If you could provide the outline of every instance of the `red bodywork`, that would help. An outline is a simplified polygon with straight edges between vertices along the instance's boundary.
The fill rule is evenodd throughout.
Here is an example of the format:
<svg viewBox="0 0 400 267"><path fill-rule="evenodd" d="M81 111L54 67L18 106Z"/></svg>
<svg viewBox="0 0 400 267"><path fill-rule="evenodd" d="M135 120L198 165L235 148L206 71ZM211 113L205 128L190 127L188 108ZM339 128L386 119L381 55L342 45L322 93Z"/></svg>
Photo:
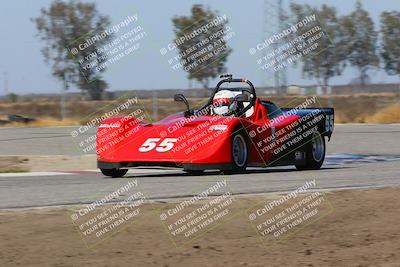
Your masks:
<svg viewBox="0 0 400 267"><path fill-rule="evenodd" d="M247 139L249 153L248 160L248 165L260 165L268 163L273 156L271 150L263 151L257 148L256 143L270 136L272 130L276 132L300 117L296 115L288 116L276 123L268 121L266 108L257 98L252 115L246 118L212 116L210 115L186 117L182 114L176 114L152 124L139 121L134 118L115 118L104 120L97 131L97 149L98 161L102 163L117 163L116 167L126 167L146 165L173 166L181 166L186 164L213 165L229 164L231 160L231 139L233 134L241 129ZM256 131L257 135L251 139L247 134L252 131Z"/></svg>

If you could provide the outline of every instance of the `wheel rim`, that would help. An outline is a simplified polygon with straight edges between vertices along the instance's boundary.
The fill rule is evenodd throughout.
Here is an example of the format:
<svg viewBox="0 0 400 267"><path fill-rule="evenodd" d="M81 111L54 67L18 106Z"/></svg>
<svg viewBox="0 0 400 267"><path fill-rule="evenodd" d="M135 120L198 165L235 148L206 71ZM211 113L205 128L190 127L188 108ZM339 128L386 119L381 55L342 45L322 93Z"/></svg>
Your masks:
<svg viewBox="0 0 400 267"><path fill-rule="evenodd" d="M314 159L316 162L320 162L323 158L325 152L324 149L325 149L324 146L323 138L319 132L315 132L313 135L312 144L312 155Z"/></svg>
<svg viewBox="0 0 400 267"><path fill-rule="evenodd" d="M245 164L247 160L247 148L246 143L244 139L241 135L236 135L234 138L233 142L232 149L233 160L235 164L239 167L243 167Z"/></svg>

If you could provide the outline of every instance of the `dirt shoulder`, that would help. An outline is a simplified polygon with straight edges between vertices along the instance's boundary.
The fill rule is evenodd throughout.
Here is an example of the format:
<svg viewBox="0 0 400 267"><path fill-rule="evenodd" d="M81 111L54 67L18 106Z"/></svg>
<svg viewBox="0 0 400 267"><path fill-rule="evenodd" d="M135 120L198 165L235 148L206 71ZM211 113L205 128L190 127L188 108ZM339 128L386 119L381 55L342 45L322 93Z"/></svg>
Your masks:
<svg viewBox="0 0 400 267"><path fill-rule="evenodd" d="M29 158L28 157L16 156L0 156L0 173L17 172L26 172L30 170L29 162Z"/></svg>
<svg viewBox="0 0 400 267"><path fill-rule="evenodd" d="M327 215L301 228L292 235L278 242L271 242L265 246L255 228L250 224L246 210L260 201L266 201L267 197L262 196L252 197L241 197L234 200L241 205L235 205L232 211L235 216L181 248L176 248L160 218L160 213L177 205L169 203L144 204L140 211L146 216L130 224L119 232L90 249L84 243L70 217L73 211L66 209L50 209L15 211L4 211L0 213L0 266L187 266L400 266L400 188L387 188L370 190L352 190L324 194L332 209Z"/></svg>
<svg viewBox="0 0 400 267"><path fill-rule="evenodd" d="M30 156L0 156L0 173L26 172L45 171L67 171L88 170L97 169L97 162L96 155L81 155L75 156L51 155L34 155Z"/></svg>

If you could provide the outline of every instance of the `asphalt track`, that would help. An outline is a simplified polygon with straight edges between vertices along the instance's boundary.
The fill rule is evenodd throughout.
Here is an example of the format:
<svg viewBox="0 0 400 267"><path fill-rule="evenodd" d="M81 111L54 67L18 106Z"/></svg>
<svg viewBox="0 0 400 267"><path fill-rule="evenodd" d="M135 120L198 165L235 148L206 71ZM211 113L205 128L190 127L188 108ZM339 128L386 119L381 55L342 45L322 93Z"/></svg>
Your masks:
<svg viewBox="0 0 400 267"><path fill-rule="evenodd" d="M296 171L293 167L262 169L250 169L246 174L230 175L223 175L216 172L209 172L200 176L190 176L179 170L169 169L133 169L126 177L118 179L106 178L95 171L80 171L65 173L50 173L0 174L0 209L72 205L90 203L99 199L125 185L130 181L137 181L142 192L150 199L161 201L170 201L180 197L191 196L199 193L211 186L218 180L226 179L230 193L236 194L260 194L291 191L309 181L315 179L318 188L327 190L394 186L400 186L400 125L353 125L336 125L332 140L328 145L328 157L326 163L320 171ZM0 129L0 155L78 155L83 154L69 134L75 129L70 127L58 128L6 128Z"/></svg>

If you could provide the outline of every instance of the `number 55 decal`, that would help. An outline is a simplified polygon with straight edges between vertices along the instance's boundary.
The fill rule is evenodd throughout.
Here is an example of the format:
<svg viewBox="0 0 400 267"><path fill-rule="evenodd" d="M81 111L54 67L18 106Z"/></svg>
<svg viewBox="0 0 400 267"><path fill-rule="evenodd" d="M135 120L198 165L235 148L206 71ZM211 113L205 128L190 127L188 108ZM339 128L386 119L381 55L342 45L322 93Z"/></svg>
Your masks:
<svg viewBox="0 0 400 267"><path fill-rule="evenodd" d="M326 115L325 124L325 131L328 132L333 132L334 124L334 115Z"/></svg>
<svg viewBox="0 0 400 267"><path fill-rule="evenodd" d="M166 138L159 143L157 147L157 143L162 139L160 138L149 138L138 148L139 152L147 152L153 150L155 147L157 152L166 152L172 149L174 145L175 141L176 143L178 139L176 138Z"/></svg>

